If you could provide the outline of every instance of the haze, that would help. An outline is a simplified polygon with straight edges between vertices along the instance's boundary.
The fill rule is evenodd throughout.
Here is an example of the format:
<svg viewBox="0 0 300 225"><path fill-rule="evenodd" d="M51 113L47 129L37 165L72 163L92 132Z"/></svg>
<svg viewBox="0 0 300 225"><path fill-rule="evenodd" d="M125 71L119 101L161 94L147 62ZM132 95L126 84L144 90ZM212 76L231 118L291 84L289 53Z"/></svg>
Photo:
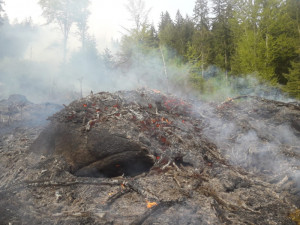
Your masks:
<svg viewBox="0 0 300 225"><path fill-rule="evenodd" d="M100 51L107 47L109 47L111 39L119 39L124 31L122 27L129 27L131 24L129 20L129 16L125 8L126 0L111 0L109 1L93 0L90 7L91 14L89 20L90 34L95 36L97 43L97 47ZM11 22L16 21L20 22L30 17L33 19L33 23L41 25L45 23L45 19L41 16L42 12L37 0L10 0L5 2L5 10ZM178 9L179 9L182 15L192 15L195 2L194 0L185 1L175 0L146 0L146 6L151 9L149 17L149 22L154 24L157 27L161 12L168 11L173 19ZM76 47L76 41L71 39L71 46Z"/></svg>

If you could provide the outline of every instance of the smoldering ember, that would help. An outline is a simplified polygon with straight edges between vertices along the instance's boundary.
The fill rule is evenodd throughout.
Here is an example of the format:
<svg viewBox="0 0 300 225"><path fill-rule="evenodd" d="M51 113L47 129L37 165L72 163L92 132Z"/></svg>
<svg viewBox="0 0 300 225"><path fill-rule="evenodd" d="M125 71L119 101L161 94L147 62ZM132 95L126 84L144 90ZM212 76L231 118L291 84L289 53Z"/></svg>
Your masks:
<svg viewBox="0 0 300 225"><path fill-rule="evenodd" d="M242 96L219 103L210 103L180 98L154 90L139 89L134 91L121 91L114 93L101 92L73 102L52 116L54 111L58 111L60 106L52 104L32 104L24 97L16 95L0 102L1 117L0 160L0 224L162 224L300 224L300 105L296 103L286 103L268 100L258 97ZM50 121L47 125L42 119L50 115Z"/></svg>

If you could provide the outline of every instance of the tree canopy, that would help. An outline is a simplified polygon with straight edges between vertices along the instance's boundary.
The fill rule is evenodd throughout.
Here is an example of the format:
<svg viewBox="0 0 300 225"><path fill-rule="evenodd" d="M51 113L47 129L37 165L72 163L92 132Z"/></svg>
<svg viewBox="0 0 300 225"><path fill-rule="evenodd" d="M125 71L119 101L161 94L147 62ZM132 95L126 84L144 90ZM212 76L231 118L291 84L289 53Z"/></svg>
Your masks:
<svg viewBox="0 0 300 225"><path fill-rule="evenodd" d="M172 61L183 63L189 63L191 81L203 86L207 79L206 74L214 74L207 69L216 66L221 70L215 70L215 74L222 75L227 80L231 77L255 76L259 80L268 82L273 85L280 88L294 97L299 97L300 51L300 0L212 0L210 9L207 0L196 0L193 17L183 17L178 9L173 21L168 11L162 13L157 32L153 27L151 35L147 26L139 30L143 35L143 40L148 39L153 45L133 38L133 33L122 40L128 44L131 39L131 45L139 44L140 49L157 49L157 46L165 46L166 61ZM140 21L139 17L132 13L132 17ZM136 22L136 28L142 27L140 22ZM144 6L141 0L136 1ZM131 7L136 10L139 7Z"/></svg>
<svg viewBox="0 0 300 225"><path fill-rule="evenodd" d="M75 23L77 23L81 40L84 47L84 42L86 38L86 33L88 28L87 25L87 20L89 13L87 9L89 4L89 0L39 0L39 3L43 11L43 16L47 19L47 23L54 23L58 25L63 35L63 49L64 57L63 55L64 63L66 59L67 43L72 25Z"/></svg>

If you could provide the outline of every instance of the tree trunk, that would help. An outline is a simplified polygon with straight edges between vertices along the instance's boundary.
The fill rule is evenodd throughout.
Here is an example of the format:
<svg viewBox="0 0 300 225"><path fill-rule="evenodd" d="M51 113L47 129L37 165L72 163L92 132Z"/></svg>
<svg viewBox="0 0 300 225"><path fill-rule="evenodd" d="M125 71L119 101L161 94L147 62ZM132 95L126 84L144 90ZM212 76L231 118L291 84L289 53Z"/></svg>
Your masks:
<svg viewBox="0 0 300 225"><path fill-rule="evenodd" d="M167 87L167 94L168 92L168 88L169 84L168 86L169 81L168 83L168 78L167 69L164 56L161 46L160 45L160 50L162 57L164 68L164 72L166 77Z"/></svg>
<svg viewBox="0 0 300 225"><path fill-rule="evenodd" d="M298 28L299 39L300 41L300 30L299 17L299 12L298 12L300 9L300 8L297 7L296 12L297 28Z"/></svg>
<svg viewBox="0 0 300 225"><path fill-rule="evenodd" d="M202 78L204 78L204 55L202 51L201 56L201 70Z"/></svg>
<svg viewBox="0 0 300 225"><path fill-rule="evenodd" d="M67 63L66 62L67 47L67 43L68 37L66 30L64 34L63 49L63 64Z"/></svg>
<svg viewBox="0 0 300 225"><path fill-rule="evenodd" d="M225 72L226 82L228 79L228 74L227 67L228 69L227 63L228 65L227 51L227 45L225 40L224 43L225 51L224 58L225 68Z"/></svg>

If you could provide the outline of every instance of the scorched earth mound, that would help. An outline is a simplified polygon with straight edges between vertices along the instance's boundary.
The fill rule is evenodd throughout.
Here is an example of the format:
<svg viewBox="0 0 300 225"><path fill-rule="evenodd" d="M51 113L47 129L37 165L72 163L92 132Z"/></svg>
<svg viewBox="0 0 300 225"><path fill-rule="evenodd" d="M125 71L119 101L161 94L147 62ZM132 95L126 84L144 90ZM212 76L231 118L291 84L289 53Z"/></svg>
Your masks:
<svg viewBox="0 0 300 225"><path fill-rule="evenodd" d="M7 182L0 187L2 224L64 224L296 224L300 199L299 179L299 117L300 107L296 104L275 102L254 97L244 96L218 104L181 99L152 90L141 89L136 91L123 91L112 94L106 92L95 94L74 102L50 118L50 123L28 147L15 143L14 150L7 148L1 153L6 157L18 150L23 153L14 155L15 166L8 170L1 160L2 180ZM6 139L7 146L24 135L24 131L16 130L11 139ZM280 130L289 137L280 138Z"/></svg>

